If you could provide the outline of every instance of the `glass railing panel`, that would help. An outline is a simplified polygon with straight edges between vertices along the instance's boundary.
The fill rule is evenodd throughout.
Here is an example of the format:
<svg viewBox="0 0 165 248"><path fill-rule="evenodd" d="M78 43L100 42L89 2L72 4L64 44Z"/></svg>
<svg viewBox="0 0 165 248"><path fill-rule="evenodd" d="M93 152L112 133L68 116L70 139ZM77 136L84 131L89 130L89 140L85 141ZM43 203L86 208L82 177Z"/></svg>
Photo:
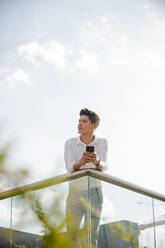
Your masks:
<svg viewBox="0 0 165 248"><path fill-rule="evenodd" d="M12 226L14 234L13 236L13 240L16 245L25 245L28 247L32 242L35 246L33 247L40 247L44 243L45 247L49 247L51 241L51 248L53 243L57 248L59 244L61 248L62 247L74 247L76 243L78 244L82 241L87 244L88 242L88 228L84 229L84 218L83 209L87 208L88 194L88 176L81 178L77 179L57 185L46 188L20 196L14 197L12 207ZM79 194L80 190L85 190L84 195Z"/></svg>
<svg viewBox="0 0 165 248"><path fill-rule="evenodd" d="M154 238L154 227L147 228L146 224L150 221L153 221L153 216L152 199L146 196L106 182L101 182L100 180L90 177L90 191L91 211L90 222L91 234L90 238L91 248L96 247L96 243L98 243L98 247L101 248L111 247L114 248L118 247L123 248L142 248L146 247L153 248L155 247Z"/></svg>
<svg viewBox="0 0 165 248"><path fill-rule="evenodd" d="M10 241L12 233L11 232L11 202L11 198L8 199L0 200L0 247L10 247Z"/></svg>
<svg viewBox="0 0 165 248"><path fill-rule="evenodd" d="M156 243L156 248L164 248L165 246L165 202L163 202L158 200L154 200L154 209L155 221L154 225L155 224ZM151 224L152 226L152 223Z"/></svg>
<svg viewBox="0 0 165 248"><path fill-rule="evenodd" d="M18 246L23 247L27 247L33 244L35 248L36 247L41 245L40 237L42 236L42 231L43 227L41 222L38 217L35 213L33 209L36 204L35 201L36 197L35 194L36 192L32 193L28 193L14 197L13 196L12 207L12 239L13 247Z"/></svg>
<svg viewBox="0 0 165 248"><path fill-rule="evenodd" d="M77 247L88 248L89 246L89 234L90 236L89 227L89 217L90 211L88 206L89 204L88 200L89 200L88 188L89 182L89 177L87 176L72 181L70 182L69 193L67 199L67 203L66 210L68 218L67 223L67 228L69 235L71 238L73 242L72 243L73 247Z"/></svg>

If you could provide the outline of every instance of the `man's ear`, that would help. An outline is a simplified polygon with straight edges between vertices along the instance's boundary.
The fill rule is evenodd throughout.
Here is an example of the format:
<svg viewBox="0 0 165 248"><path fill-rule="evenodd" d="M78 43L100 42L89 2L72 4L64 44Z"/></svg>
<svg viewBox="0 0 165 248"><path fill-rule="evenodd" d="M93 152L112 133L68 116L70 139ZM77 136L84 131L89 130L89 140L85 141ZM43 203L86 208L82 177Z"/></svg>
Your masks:
<svg viewBox="0 0 165 248"><path fill-rule="evenodd" d="M93 125L95 130L98 126L99 124L99 123L94 123Z"/></svg>

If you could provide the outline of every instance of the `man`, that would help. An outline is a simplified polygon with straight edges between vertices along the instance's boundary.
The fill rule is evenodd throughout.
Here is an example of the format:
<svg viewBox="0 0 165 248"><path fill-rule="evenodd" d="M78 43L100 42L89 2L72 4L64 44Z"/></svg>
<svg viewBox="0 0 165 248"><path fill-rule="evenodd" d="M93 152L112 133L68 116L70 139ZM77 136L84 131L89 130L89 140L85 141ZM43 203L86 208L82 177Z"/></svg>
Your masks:
<svg viewBox="0 0 165 248"><path fill-rule="evenodd" d="M107 153L108 147L107 140L105 139L95 137L94 133L97 128L99 124L100 120L99 116L94 112L85 108L80 111L80 117L78 127L78 132L80 136L72 138L66 141L65 146L65 162L68 173L71 173L79 170L88 169L88 168L103 171L107 169ZM89 220L87 203L88 196L90 198L91 206L91 239L92 247L97 247L97 240L102 207L102 203L103 201L100 180L91 177L87 184L87 178L83 177L78 179L71 181L69 187L69 193L67 198L66 209L67 229L72 238L75 242L74 247L87 247L81 239L81 246L79 246L77 241L78 231L80 228L80 224L84 216L84 226L88 226L87 221ZM94 146L94 152L86 152L86 146ZM86 237L87 240L87 234Z"/></svg>

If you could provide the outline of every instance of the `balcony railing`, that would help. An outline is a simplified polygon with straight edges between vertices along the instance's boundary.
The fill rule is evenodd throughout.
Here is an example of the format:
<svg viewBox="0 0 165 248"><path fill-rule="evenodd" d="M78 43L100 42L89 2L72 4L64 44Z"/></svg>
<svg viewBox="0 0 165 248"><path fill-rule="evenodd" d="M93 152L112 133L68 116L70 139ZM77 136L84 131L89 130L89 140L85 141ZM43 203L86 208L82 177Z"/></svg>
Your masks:
<svg viewBox="0 0 165 248"><path fill-rule="evenodd" d="M91 248L96 247L96 242L98 248L108 247L113 248L165 248L165 196L155 192L120 179L95 170L84 170L70 174L66 174L54 177L27 185L22 186L0 193L0 207L1 211L0 224L0 242L4 247L16 247L16 245L24 245L28 248L35 247L43 247L50 237L51 243L50 247L70 247L75 240L73 247L86 247ZM70 219L66 220L68 208L71 213ZM81 219L78 212L82 211L81 216L85 215ZM52 239L51 233L57 237ZM95 225L99 226L96 231Z"/></svg>

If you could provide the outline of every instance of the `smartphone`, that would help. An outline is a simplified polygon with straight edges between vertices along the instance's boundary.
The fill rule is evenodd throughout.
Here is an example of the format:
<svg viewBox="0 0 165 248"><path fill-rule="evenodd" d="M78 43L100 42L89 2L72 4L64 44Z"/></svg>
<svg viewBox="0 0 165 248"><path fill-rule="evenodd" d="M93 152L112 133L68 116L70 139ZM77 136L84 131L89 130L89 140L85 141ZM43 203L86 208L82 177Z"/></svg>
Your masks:
<svg viewBox="0 0 165 248"><path fill-rule="evenodd" d="M94 152L94 146L86 146L86 152Z"/></svg>

